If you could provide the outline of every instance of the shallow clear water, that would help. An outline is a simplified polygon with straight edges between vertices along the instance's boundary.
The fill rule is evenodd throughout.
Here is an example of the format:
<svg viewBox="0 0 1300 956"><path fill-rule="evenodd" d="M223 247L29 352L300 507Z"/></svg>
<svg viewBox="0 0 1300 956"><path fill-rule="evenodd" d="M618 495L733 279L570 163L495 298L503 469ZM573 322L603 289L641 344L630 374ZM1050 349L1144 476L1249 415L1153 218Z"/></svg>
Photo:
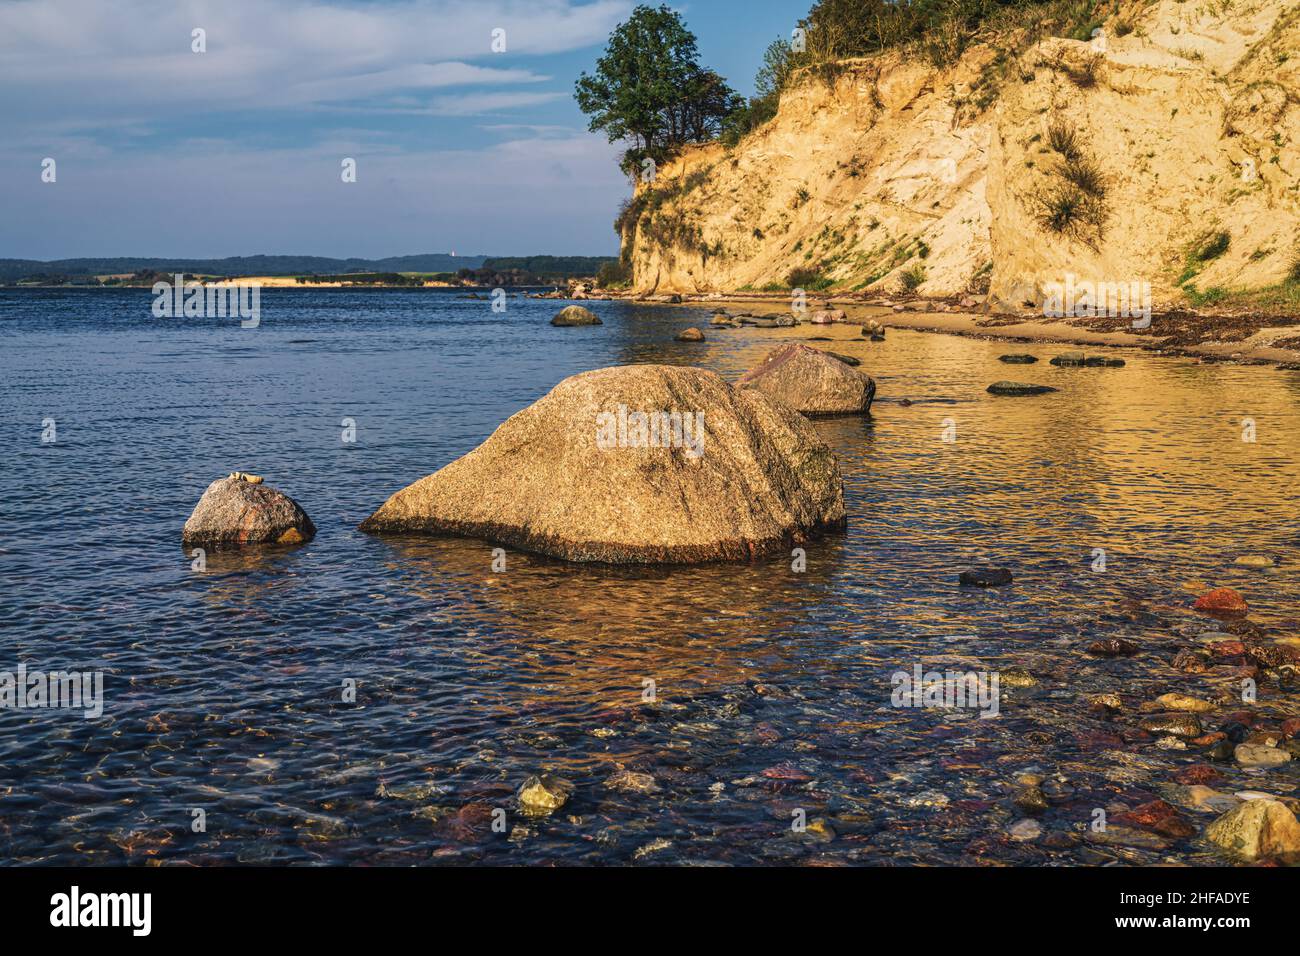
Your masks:
<svg viewBox="0 0 1300 956"><path fill-rule="evenodd" d="M705 345L673 343L677 329L707 324L708 311L594 302L601 328L552 329L556 303L511 298L505 315L452 293L421 291L264 290L259 329L228 320L153 319L148 290L0 290L4 475L0 667L104 671L104 717L50 710L0 710L0 859L27 862L621 863L626 862L1088 863L1217 859L1194 837L1155 848L1098 845L1082 837L1094 809L1150 800L1196 752L1159 750L1129 714L1110 722L1087 710L1087 695L1115 691L1133 705L1172 690L1212 697L1232 683L1226 676L1188 677L1169 668L1198 585L1232 585L1251 601L1250 623L1270 637L1297 633L1300 374L1127 353L1125 369L1055 369L1044 360L1064 350L892 330L883 344L859 340L856 327L708 331ZM879 383L872 416L816 422L843 463L849 530L809 547L807 571L795 574L788 559L693 568L617 569L574 566L510 551L505 573L493 573L487 542L368 538L355 526L392 492L477 446L499 422L575 371L627 362L697 363L734 377L780 339L832 335ZM206 573L192 572L179 530L208 482L233 470L255 471L302 503L319 529L310 545L268 554L210 555ZM1003 692L1000 716L890 706L891 674L920 663L928 669L1029 670L1040 683ZM1023 771L1065 774L1074 793L1039 818L1045 831L1071 834L1056 847L1010 841L1009 784ZM545 769L572 780L577 790L562 811L540 821L519 815L513 794L528 775ZM1228 768L1221 788L1297 792L1296 763L1259 775ZM957 587L959 570L986 561L1013 568L1015 584L989 591ZM1144 647L1132 660L1102 661L1083 653L1090 641L1123 634ZM983 389L998 378L1042 382L1061 391L1032 399L993 398ZM602 783L620 767L655 775L656 793L614 793ZM1260 711L1300 713L1296 690L1261 686ZM790 829L797 811L828 821L835 839ZM1243 552L1278 556L1269 572L1232 567ZM1008 350L1041 355L1036 367L998 363ZM342 418L356 420L356 444L340 441ZM56 420L56 441L41 443L43 419ZM343 681L356 681L356 704L342 702ZM206 811L206 833L191 830L194 809ZM1242 442L1243 418L1254 419L1257 440ZM505 834L489 825L495 808L505 810ZM643 703L644 680L654 680L657 702Z"/></svg>

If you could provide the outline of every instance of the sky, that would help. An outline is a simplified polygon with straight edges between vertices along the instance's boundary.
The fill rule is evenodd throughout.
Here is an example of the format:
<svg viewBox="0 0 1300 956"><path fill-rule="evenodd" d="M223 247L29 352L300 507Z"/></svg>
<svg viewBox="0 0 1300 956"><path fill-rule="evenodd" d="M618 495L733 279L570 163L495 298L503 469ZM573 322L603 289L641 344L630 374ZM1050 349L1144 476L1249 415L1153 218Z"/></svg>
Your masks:
<svg viewBox="0 0 1300 956"><path fill-rule="evenodd" d="M578 73L592 70L609 34L635 5L620 0L0 0L0 258L51 259L96 256L214 257L271 254L378 257L434 252L499 255L610 255L618 250L612 223L631 186L616 166L620 147L591 132L571 96ZM747 96L767 44L793 30L811 0L692 0L672 5L698 37L702 60ZM343 183L343 159L356 160L356 182ZM504 51L493 51L493 30L504 30ZM194 30L202 30L206 52L195 52Z"/></svg>

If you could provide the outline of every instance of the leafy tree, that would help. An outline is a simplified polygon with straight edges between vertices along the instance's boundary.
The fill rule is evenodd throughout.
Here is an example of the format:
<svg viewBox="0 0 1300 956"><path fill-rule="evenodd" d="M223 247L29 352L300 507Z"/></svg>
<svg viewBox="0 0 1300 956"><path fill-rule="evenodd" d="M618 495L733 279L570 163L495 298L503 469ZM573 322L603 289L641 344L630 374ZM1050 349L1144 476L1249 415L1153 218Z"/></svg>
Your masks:
<svg viewBox="0 0 1300 956"><path fill-rule="evenodd" d="M657 7L637 5L629 19L614 30L593 74L581 73L574 90L579 107L590 117L589 129L606 133L610 142L631 141L633 147L625 154L624 169L629 169L646 156L661 162L685 143L703 141L717 135L727 117L744 103L718 74L699 65L696 38L687 28L680 15L665 5Z"/></svg>
<svg viewBox="0 0 1300 956"><path fill-rule="evenodd" d="M794 52L791 43L783 38L778 38L769 45L764 54L763 62L755 77L756 98L760 100L778 96L785 86L796 65Z"/></svg>

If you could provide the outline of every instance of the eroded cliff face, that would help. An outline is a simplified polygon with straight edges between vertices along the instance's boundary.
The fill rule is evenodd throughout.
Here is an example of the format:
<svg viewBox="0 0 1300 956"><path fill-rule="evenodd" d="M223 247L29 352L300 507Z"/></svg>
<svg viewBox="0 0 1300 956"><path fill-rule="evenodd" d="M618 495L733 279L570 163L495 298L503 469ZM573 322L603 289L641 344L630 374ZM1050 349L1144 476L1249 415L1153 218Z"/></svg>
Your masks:
<svg viewBox="0 0 1300 956"><path fill-rule="evenodd" d="M1254 0L1217 14L1203 5L1164 0L1130 9L1090 43L1051 38L1026 47L1007 41L976 46L949 70L895 53L842 63L833 79L808 78L785 91L777 117L729 151L718 144L691 150L658 173L655 183L638 188L622 232L637 292L721 292L795 286L851 291L948 295L988 291L995 309L1041 307L1045 289L1073 277L1082 281L1148 284L1156 307L1185 304L1217 288L1239 291L1274 286L1285 278L1300 244L1300 10L1291 0Z"/></svg>

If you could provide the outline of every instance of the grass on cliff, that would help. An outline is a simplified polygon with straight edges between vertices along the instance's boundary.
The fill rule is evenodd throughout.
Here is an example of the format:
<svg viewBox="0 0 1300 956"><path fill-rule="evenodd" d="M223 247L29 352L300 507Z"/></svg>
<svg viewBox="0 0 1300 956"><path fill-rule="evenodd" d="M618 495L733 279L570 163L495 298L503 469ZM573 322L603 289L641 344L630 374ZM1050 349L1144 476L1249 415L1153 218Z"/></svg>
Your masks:
<svg viewBox="0 0 1300 956"><path fill-rule="evenodd" d="M1025 48L1048 34L1079 40L1090 40L1093 31L1103 26L1107 17L1119 13L1118 1L1098 2L1094 0L817 0L802 24L807 31L806 52L801 65L814 68L848 58L867 56L898 48L910 48L927 57L935 66L947 66L957 61L968 48L985 36L1015 32L1022 33L1021 44Z"/></svg>

